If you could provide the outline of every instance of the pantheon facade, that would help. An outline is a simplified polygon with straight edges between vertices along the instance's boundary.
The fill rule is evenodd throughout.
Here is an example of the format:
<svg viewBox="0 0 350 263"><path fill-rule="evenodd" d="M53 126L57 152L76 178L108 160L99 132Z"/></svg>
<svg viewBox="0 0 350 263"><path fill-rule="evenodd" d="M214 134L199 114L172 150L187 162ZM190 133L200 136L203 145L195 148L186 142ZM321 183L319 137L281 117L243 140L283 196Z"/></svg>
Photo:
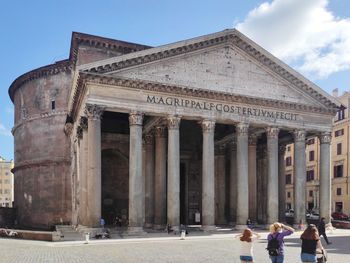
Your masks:
<svg viewBox="0 0 350 263"><path fill-rule="evenodd" d="M73 32L69 58L29 72L17 78L10 87L9 94L15 106L15 124L13 130L15 142L15 202L20 225L47 229L56 224L70 224L97 228L101 217L108 224L115 223L116 218L132 232L139 232L146 228L164 229L167 224L176 229L181 225L201 225L204 230L212 230L218 225L234 225L238 228L243 227L249 219L260 224L268 224L279 220L284 221L285 201L285 182L284 161L285 144L295 143L294 157L294 224L305 223L306 201L306 173L305 142L307 138L316 136L320 141L320 215L330 221L330 142L333 116L343 106L330 95L235 29L230 29L157 47L148 46Z"/></svg>

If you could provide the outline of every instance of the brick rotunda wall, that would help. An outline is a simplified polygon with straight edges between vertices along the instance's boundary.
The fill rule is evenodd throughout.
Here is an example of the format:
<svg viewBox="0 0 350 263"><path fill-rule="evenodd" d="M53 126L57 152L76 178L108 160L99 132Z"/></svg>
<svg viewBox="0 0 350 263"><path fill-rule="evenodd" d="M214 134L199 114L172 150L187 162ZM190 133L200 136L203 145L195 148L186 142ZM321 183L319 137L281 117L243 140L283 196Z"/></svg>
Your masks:
<svg viewBox="0 0 350 263"><path fill-rule="evenodd" d="M71 222L71 182L69 174L70 160L69 152L70 146L69 138L63 133L66 119L69 90L72 84L72 75L69 69L52 75L47 75L27 82L16 88L14 95L15 115L15 123L13 131L15 147L14 151L15 163L14 175L15 191L15 206L17 210L17 219L19 224L24 227L41 228L51 228L54 224ZM55 109L51 109L54 100Z"/></svg>

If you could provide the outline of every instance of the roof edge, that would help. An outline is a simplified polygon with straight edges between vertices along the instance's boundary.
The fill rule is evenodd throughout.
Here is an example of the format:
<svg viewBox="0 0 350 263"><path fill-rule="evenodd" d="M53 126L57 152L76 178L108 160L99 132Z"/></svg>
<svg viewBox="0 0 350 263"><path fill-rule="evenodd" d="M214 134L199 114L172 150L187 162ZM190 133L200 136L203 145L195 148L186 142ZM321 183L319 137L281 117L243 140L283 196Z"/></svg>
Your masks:
<svg viewBox="0 0 350 263"><path fill-rule="evenodd" d="M68 59L64 60L58 61L53 64L51 64L41 67L35 69L21 75L15 79L12 83L9 88L8 93L12 102L14 102L14 95L16 90L21 86L26 83L30 81L38 78L44 76L50 75L69 70L72 68L72 64L70 60Z"/></svg>
<svg viewBox="0 0 350 263"><path fill-rule="evenodd" d="M108 38L72 31L71 42L69 54L69 58L64 60L58 61L54 63L34 69L21 75L14 80L11 84L9 88L8 93L12 102L14 102L14 95L16 91L19 87L27 82L38 78L44 76L55 74L72 69L76 63L79 44L84 43L93 46L114 49L118 49L122 51L127 53L141 50L151 48L150 46L129 42Z"/></svg>
<svg viewBox="0 0 350 263"><path fill-rule="evenodd" d="M87 44L91 46L102 47L110 49L115 49L123 51L127 53L138 51L146 49L151 48L151 46L139 44L136 43L119 40L89 34L78 32L72 31L71 44L69 56L69 60L73 61L75 65L77 58L77 51L79 44Z"/></svg>

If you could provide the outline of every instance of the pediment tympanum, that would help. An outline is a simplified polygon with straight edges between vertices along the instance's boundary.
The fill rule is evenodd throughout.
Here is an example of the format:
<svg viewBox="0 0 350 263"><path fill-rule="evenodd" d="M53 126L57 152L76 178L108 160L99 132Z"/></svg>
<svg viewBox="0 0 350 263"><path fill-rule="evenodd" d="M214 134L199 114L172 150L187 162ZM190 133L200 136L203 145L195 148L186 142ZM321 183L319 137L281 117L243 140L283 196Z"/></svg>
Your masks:
<svg viewBox="0 0 350 263"><path fill-rule="evenodd" d="M202 51L198 53L185 55L170 59L162 60L155 63L151 63L109 74L119 77L150 81L172 85L182 86L229 93L262 98L315 106L321 106L320 102L313 99L277 76L277 75L257 63L234 48L229 46Z"/></svg>

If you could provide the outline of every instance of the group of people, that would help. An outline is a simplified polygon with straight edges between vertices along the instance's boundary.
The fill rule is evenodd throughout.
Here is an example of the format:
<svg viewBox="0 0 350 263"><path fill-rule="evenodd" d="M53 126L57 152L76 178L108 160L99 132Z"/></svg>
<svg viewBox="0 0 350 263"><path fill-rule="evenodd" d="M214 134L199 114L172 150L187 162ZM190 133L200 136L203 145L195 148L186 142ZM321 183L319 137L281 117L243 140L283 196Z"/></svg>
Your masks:
<svg viewBox="0 0 350 263"><path fill-rule="evenodd" d="M317 227L313 224L309 224L300 236L301 242L301 252L300 257L302 262L317 262L316 252L320 251L322 254L324 250L320 240L322 234L327 244L331 244L326 235L325 219L323 217ZM294 229L291 227L275 221L270 227L270 232L267 238L268 244L267 246L268 254L272 263L284 263L284 237L288 236L294 233ZM236 236L240 241L241 246L240 259L242 263L248 263L253 262L253 242L261 237L260 235L254 232L250 228L246 228L242 234Z"/></svg>

